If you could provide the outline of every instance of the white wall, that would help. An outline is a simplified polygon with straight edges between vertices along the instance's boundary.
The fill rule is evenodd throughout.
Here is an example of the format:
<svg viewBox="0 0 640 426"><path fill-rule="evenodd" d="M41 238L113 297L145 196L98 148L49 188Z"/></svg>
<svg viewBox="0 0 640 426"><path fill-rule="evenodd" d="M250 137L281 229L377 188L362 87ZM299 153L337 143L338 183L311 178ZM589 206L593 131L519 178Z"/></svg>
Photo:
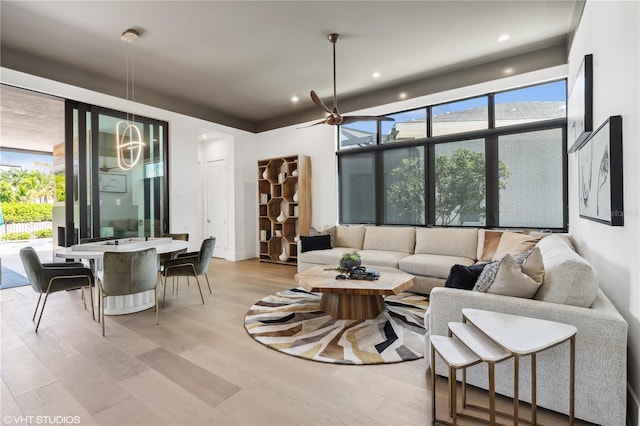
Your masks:
<svg viewBox="0 0 640 426"><path fill-rule="evenodd" d="M636 1L587 1L582 17L571 47L569 57L569 73L571 85L585 54L593 54L594 94L594 129L611 115L621 115L623 119L623 151L624 227L612 227L580 218L578 214L578 207L576 154L570 155L569 168L570 233L581 253L595 268L600 286L629 324L628 345L629 424L640 424L638 418L638 395L640 391L640 209L640 175L638 166L640 158L640 32L640 4Z"/></svg>

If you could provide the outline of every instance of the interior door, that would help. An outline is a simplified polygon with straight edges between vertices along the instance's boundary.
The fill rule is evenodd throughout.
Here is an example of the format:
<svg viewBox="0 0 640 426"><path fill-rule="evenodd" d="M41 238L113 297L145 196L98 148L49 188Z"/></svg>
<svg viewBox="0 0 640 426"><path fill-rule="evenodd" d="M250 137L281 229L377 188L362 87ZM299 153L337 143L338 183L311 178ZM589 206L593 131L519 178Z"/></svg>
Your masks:
<svg viewBox="0 0 640 426"><path fill-rule="evenodd" d="M205 223L206 236L215 236L216 242L213 254L214 257L226 258L228 245L227 214L228 209L227 194L226 160L215 160L207 163L206 175L207 189L206 214L206 225Z"/></svg>

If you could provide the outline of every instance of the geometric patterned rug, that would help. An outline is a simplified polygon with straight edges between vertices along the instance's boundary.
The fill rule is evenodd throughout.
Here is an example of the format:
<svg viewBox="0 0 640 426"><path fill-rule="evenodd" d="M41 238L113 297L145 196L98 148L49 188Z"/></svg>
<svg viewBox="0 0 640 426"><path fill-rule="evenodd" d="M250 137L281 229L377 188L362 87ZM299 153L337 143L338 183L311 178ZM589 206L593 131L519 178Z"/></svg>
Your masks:
<svg viewBox="0 0 640 426"><path fill-rule="evenodd" d="M257 341L271 348L290 355L320 362L358 365L392 363L418 359L424 357L424 344L426 332L423 325L425 313L428 307L427 297L407 292L385 297L385 310L374 319L368 320L345 320L335 319L320 310L321 294L309 292L301 288L282 291L262 299L252 306L245 317L245 329Z"/></svg>

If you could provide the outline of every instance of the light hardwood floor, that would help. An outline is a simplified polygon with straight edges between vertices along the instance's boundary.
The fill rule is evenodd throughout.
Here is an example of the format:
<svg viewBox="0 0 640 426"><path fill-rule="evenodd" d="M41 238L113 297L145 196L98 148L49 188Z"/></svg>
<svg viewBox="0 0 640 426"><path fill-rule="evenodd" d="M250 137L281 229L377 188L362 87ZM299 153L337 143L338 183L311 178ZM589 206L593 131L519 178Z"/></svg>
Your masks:
<svg viewBox="0 0 640 426"><path fill-rule="evenodd" d="M425 425L431 422L431 390L424 360L389 365L345 366L314 362L285 355L257 343L244 330L243 321L248 308L263 296L294 286L295 267L260 263L256 260L233 262L214 259L208 274L214 293L209 295L203 280L206 305L202 305L193 278L190 287L182 278L179 295L168 294L165 308L160 310L160 325L156 327L154 310L123 316L106 317L106 338L101 337L99 323L92 321L90 312L83 309L78 290L50 296L38 334L34 333L31 317L38 296L28 286L0 291L1 313L1 411L3 424L27 424L24 416L72 416L67 424L135 425ZM539 420L546 425L567 424L567 417L539 409ZM438 379L438 417L446 416L446 379ZM484 391L471 390L471 398L481 403L487 402ZM498 403L509 411L510 400L501 398ZM460 421L464 425L479 423Z"/></svg>

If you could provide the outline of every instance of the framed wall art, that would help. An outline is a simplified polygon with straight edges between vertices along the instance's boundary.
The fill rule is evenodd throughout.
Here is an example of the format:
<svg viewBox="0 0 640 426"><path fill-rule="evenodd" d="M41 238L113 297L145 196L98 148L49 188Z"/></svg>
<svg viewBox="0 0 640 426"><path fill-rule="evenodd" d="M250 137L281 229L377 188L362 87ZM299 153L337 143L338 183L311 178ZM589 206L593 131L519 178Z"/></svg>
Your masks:
<svg viewBox="0 0 640 426"><path fill-rule="evenodd" d="M591 133L578 149L579 213L580 217L613 226L624 226L622 151L622 116L611 116L595 131Z"/></svg>
<svg viewBox="0 0 640 426"><path fill-rule="evenodd" d="M99 192L104 192L127 193L127 184L126 175L111 173L99 173Z"/></svg>
<svg viewBox="0 0 640 426"><path fill-rule="evenodd" d="M593 130L593 55L585 55L573 84L569 92L569 96L567 102L567 138L568 152L572 153L580 146Z"/></svg>

